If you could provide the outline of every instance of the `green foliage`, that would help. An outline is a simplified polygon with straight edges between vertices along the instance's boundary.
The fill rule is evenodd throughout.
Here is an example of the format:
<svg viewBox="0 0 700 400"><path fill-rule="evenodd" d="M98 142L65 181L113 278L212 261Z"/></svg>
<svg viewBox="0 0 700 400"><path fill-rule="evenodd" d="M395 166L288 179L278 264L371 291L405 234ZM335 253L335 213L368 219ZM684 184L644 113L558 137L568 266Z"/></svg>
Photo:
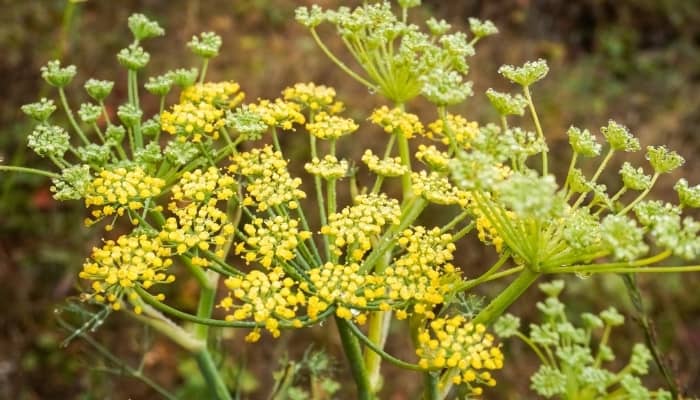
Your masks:
<svg viewBox="0 0 700 400"><path fill-rule="evenodd" d="M530 325L530 334L526 336L518 330L517 318L507 314L498 319L494 325L496 333L504 337L519 336L536 353L542 364L531 378L531 387L537 394L546 398L571 399L583 400L588 399L613 399L621 397L639 399L670 399L671 394L662 389L651 391L644 387L639 377L647 374L653 357L645 345L638 343L634 344L626 366L615 373L604 365L614 360L615 356L610 345L612 328L624 324L624 317L613 306L597 315L586 313L582 314L583 327L577 327L569 321L565 307L558 297L564 286L564 282L560 280L540 285L540 289L547 295L546 301L536 303L542 315L542 323ZM595 332L603 329L602 337L596 342Z"/></svg>

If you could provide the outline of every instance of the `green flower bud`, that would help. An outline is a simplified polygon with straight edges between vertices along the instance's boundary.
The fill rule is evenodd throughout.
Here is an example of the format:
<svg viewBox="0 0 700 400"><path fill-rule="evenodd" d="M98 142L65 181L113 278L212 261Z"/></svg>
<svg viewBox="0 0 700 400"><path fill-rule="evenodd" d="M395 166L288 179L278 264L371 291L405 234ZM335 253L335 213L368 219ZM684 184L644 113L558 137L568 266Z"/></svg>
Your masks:
<svg viewBox="0 0 700 400"><path fill-rule="evenodd" d="M622 166L620 172L624 186L629 189L633 190L642 191L648 189L651 185L651 176L645 174L642 168L640 167L636 169L628 162L625 162Z"/></svg>
<svg viewBox="0 0 700 400"><path fill-rule="evenodd" d="M615 259L622 260L634 260L644 255L648 252L648 247L644 242L644 230L636 225L635 221L623 215L609 215L601 222L601 238L607 249L613 253Z"/></svg>
<svg viewBox="0 0 700 400"><path fill-rule="evenodd" d="M175 140L169 142L164 151L165 156L168 161L175 165L182 166L186 164L198 155L199 151L195 144L189 141L183 142Z"/></svg>
<svg viewBox="0 0 700 400"><path fill-rule="evenodd" d="M673 188L677 192L679 199L680 204L685 207L696 208L700 208L700 185L689 187L688 183L686 179L682 178L675 184Z"/></svg>
<svg viewBox="0 0 700 400"><path fill-rule="evenodd" d="M684 158L674 151L670 151L664 146L648 146L647 149L646 158L652 166L655 172L661 174L670 172L683 165L685 161Z"/></svg>
<svg viewBox="0 0 700 400"><path fill-rule="evenodd" d="M54 194L54 198L59 201L72 200L77 200L83 198L86 192L86 190L92 179L90 172L90 167L87 165L75 165L70 167L66 168L61 171L61 177L52 179L53 184L50 189Z"/></svg>
<svg viewBox="0 0 700 400"><path fill-rule="evenodd" d="M520 326L520 319L511 314L505 314L496 320L493 327L494 331L498 336L502 338L506 338L511 337L517 334Z"/></svg>
<svg viewBox="0 0 700 400"><path fill-rule="evenodd" d="M523 218L547 218L551 217L559 212L563 205L563 199L556 195L557 187L554 176L550 175L542 177L530 174L515 173L496 186L502 202L511 209L519 216Z"/></svg>
<svg viewBox="0 0 700 400"><path fill-rule="evenodd" d="M132 43L129 47L121 50L117 55L118 62L123 66L128 69L137 71L145 67L145 65L149 62L150 58L149 53L145 52L143 48L136 43Z"/></svg>
<svg viewBox="0 0 700 400"><path fill-rule="evenodd" d="M607 345L601 344L598 350L600 359L603 361L612 361L615 359L615 355L611 347Z"/></svg>
<svg viewBox="0 0 700 400"><path fill-rule="evenodd" d="M107 144L115 146L121 143L124 138L126 133L126 129L124 127L116 125L109 125L106 129L105 133L105 137Z"/></svg>
<svg viewBox="0 0 700 400"><path fill-rule="evenodd" d="M103 101L111 92L115 83L111 81L102 80L90 79L85 82L84 86L89 96L99 102Z"/></svg>
<svg viewBox="0 0 700 400"><path fill-rule="evenodd" d="M634 206L633 210L640 223L645 226L650 226L656 223L659 218L675 217L680 216L681 212L680 208L669 203L663 203L660 201L657 200L653 201L643 201Z"/></svg>
<svg viewBox="0 0 700 400"><path fill-rule="evenodd" d="M625 319L623 315L619 313L617 309L613 307L609 307L609 308L601 312L600 315L601 319L603 320L605 324L613 327L615 326L619 326L624 324L624 319Z"/></svg>
<svg viewBox="0 0 700 400"><path fill-rule="evenodd" d="M423 85L421 93L427 100L439 106L446 106L460 103L473 94L471 81L463 82L463 76L454 71L446 71L440 68L435 68L425 76L420 77Z"/></svg>
<svg viewBox="0 0 700 400"><path fill-rule="evenodd" d="M149 77L148 82L144 86L147 91L152 94L157 96L162 97L166 96L170 91L174 82L170 74L164 74L164 75L153 77Z"/></svg>
<svg viewBox="0 0 700 400"><path fill-rule="evenodd" d="M598 329L603 327L604 325L603 320L597 316L591 313L583 313L581 316L583 322L586 327L590 329Z"/></svg>
<svg viewBox="0 0 700 400"><path fill-rule="evenodd" d="M157 115L152 118L144 122L141 126L141 131L144 136L151 137L155 137L161 130L160 117Z"/></svg>
<svg viewBox="0 0 700 400"><path fill-rule="evenodd" d="M47 100L46 98L42 98L39 102L32 103L21 106L21 111L31 118L39 122L46 122L51 115L56 109L56 107L53 100Z"/></svg>
<svg viewBox="0 0 700 400"><path fill-rule="evenodd" d="M632 136L627 127L609 119L607 127L601 127L601 132L613 150L619 151L632 152L637 151L641 148L638 139Z"/></svg>
<svg viewBox="0 0 700 400"><path fill-rule="evenodd" d="M648 364L652 359L652 355L648 348L644 345L640 343L636 343L633 348L632 353L629 364L632 371L638 374L643 375L648 374Z"/></svg>
<svg viewBox="0 0 700 400"><path fill-rule="evenodd" d="M117 111L117 115L125 126L129 127L133 127L140 123L142 115L142 111L137 107L131 103L127 103L119 106Z"/></svg>
<svg viewBox="0 0 700 400"><path fill-rule="evenodd" d="M596 138L586 129L582 130L576 127L572 126L567 130L567 135L569 138L569 142L574 152L585 157L593 157L599 155L602 147L596 140Z"/></svg>
<svg viewBox="0 0 700 400"><path fill-rule="evenodd" d="M268 127L263 120L259 113L251 111L248 106L241 106L234 111L236 112L227 112L226 117L226 126L232 129L240 134L248 140L256 140L262 137L263 133L267 131Z"/></svg>
<svg viewBox="0 0 700 400"><path fill-rule="evenodd" d="M58 126L43 124L36 126L32 133L28 137L28 147L32 148L39 156L43 157L47 156L61 158L68 149L70 145L69 141L70 139L69 134L62 128Z"/></svg>
<svg viewBox="0 0 700 400"><path fill-rule="evenodd" d="M555 297L548 297L545 302L537 302L536 305L537 309L541 311L543 314L552 319L559 316L564 315L564 304Z"/></svg>
<svg viewBox="0 0 700 400"><path fill-rule="evenodd" d="M611 381L615 378L615 374L603 369L589 366L585 366L578 376L579 380L586 386L593 388L600 394L606 393L606 388Z"/></svg>
<svg viewBox="0 0 700 400"><path fill-rule="evenodd" d="M53 60L48 62L46 66L41 67L42 78L53 87L63 88L69 84L77 73L77 68L73 65L61 68L59 60Z"/></svg>
<svg viewBox="0 0 700 400"><path fill-rule="evenodd" d="M139 164L148 164L153 165L159 163L163 158L159 144L155 142L150 142L144 147L137 150L134 154L134 160Z"/></svg>
<svg viewBox="0 0 700 400"><path fill-rule="evenodd" d="M542 283L538 286L541 291L545 293L549 297L558 297L560 293L561 293L565 286L565 282L562 280L554 280L554 281Z"/></svg>
<svg viewBox="0 0 700 400"><path fill-rule="evenodd" d="M189 69L177 69L168 73L169 78L172 79L173 83L179 87L184 89L185 88L193 85L196 81L198 76L198 72L197 68L193 68Z"/></svg>
<svg viewBox="0 0 700 400"><path fill-rule="evenodd" d="M590 182L588 182L582 171L578 168L574 168L570 173L568 177L569 188L572 193L586 193L590 191L591 187Z"/></svg>
<svg viewBox="0 0 700 400"><path fill-rule="evenodd" d="M128 19L128 26L132 33L136 41L144 40L144 39L162 36L165 34L164 29L156 22L148 19L145 15L137 13L138 14L132 14Z"/></svg>
<svg viewBox="0 0 700 400"><path fill-rule="evenodd" d="M542 59L538 59L540 60L527 62L522 67L516 67L509 65L503 65L498 69L498 73L511 81L524 87L529 86L542 79L547 75L549 68L546 61Z"/></svg>
<svg viewBox="0 0 700 400"><path fill-rule="evenodd" d="M443 35L451 29L451 25L444 20L437 20L432 17L425 22L427 26L432 35L437 36Z"/></svg>
<svg viewBox="0 0 700 400"><path fill-rule="evenodd" d="M549 324L540 326L532 324L530 327L530 337L534 343L539 344L545 346L556 346L559 341L559 335Z"/></svg>
<svg viewBox="0 0 700 400"><path fill-rule="evenodd" d="M567 244L576 250L582 251L586 251L590 248L595 248L600 244L599 223L598 219L591 214L588 208L578 208L565 217L562 235Z"/></svg>
<svg viewBox="0 0 700 400"><path fill-rule="evenodd" d="M109 146L103 145L99 145L92 143L85 146L79 147L77 150L78 156L81 161L88 164L96 165L100 167L104 166L107 162L111 154Z"/></svg>
<svg viewBox="0 0 700 400"><path fill-rule="evenodd" d="M471 32L478 38L480 38L496 34L499 32L497 27L489 20L482 21L478 19L474 18L469 18L469 23Z"/></svg>
<svg viewBox="0 0 700 400"><path fill-rule="evenodd" d="M518 94L514 96L510 94L496 91L492 89L487 89L486 94L492 105L500 115L504 116L509 115L516 115L523 116L527 105L527 100L522 95Z"/></svg>
<svg viewBox="0 0 700 400"><path fill-rule="evenodd" d="M540 395L549 398L558 395L562 395L566 393L566 389L567 377L559 370L547 365L542 365L538 370L531 378L531 388Z"/></svg>
<svg viewBox="0 0 700 400"><path fill-rule="evenodd" d="M308 28L314 28L322 23L326 19L326 15L320 6L314 4L310 9L306 7L300 7L296 8L295 13L295 19L304 26Z"/></svg>
<svg viewBox="0 0 700 400"><path fill-rule="evenodd" d="M658 246L672 250L673 254L690 261L696 259L700 253L700 237L697 236L700 231L700 223L689 217L684 218L681 225L681 220L679 215L667 215L669 214L655 218L651 234L655 239Z"/></svg>
<svg viewBox="0 0 700 400"><path fill-rule="evenodd" d="M651 396L649 392L643 385L640 379L632 375L625 375L620 381L620 385L626 393L626 398L633 399L651 399Z"/></svg>
<svg viewBox="0 0 700 400"><path fill-rule="evenodd" d="M199 37L193 36L191 40L187 45L190 50L195 54L205 59L209 59L218 55L220 48L222 44L222 40L220 36L212 32L202 32Z"/></svg>
<svg viewBox="0 0 700 400"><path fill-rule="evenodd" d="M87 124L92 124L96 122L102 112L102 108L98 105L93 104L89 103L82 103L78 111L78 114L81 120Z"/></svg>

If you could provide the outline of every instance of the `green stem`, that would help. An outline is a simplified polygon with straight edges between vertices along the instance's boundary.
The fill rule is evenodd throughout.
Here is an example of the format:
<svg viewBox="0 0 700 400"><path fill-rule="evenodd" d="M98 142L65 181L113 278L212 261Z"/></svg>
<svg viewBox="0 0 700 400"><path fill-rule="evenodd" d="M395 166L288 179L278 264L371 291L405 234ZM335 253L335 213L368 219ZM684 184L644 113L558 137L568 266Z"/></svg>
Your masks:
<svg viewBox="0 0 700 400"><path fill-rule="evenodd" d="M407 172L403 174L401 178L402 186L403 198L404 202L412 196L411 181L412 165L411 167L410 149L407 138L401 133L397 133L397 141L399 153L401 160L402 165L407 166Z"/></svg>
<svg viewBox="0 0 700 400"><path fill-rule="evenodd" d="M200 77L199 80L199 84L203 84L206 75L209 62L209 60L208 58L204 58L203 60Z"/></svg>
<svg viewBox="0 0 700 400"><path fill-rule="evenodd" d="M524 268L518 277L482 310L475 318L473 322L476 324L480 323L485 325L489 325L497 318L502 315L505 310L518 298L540 277L541 273L535 272L528 268Z"/></svg>
<svg viewBox="0 0 700 400"><path fill-rule="evenodd" d="M0 171L7 171L27 173L45 176L54 179L58 179L61 175L56 173L28 167L15 166L5 165L0 165Z"/></svg>
<svg viewBox="0 0 700 400"><path fill-rule="evenodd" d="M519 331L514 335L519 338L534 351L543 364L551 366L551 361L544 355L536 344L529 338Z"/></svg>
<svg viewBox="0 0 700 400"><path fill-rule="evenodd" d="M213 311L214 303L216 299L216 291L219 279L219 273L209 270L205 272L205 280L206 284L200 286L201 289L197 312L197 317L210 318ZM195 334L202 340L207 341L209 333L209 326L204 324L198 324L195 328Z"/></svg>
<svg viewBox="0 0 700 400"><path fill-rule="evenodd" d="M374 397L371 391L371 387L368 375L363 363L361 347L359 341L354 335L351 327L352 323L336 316L335 320L345 354L349 361L350 367L357 389L357 398L361 400L373 400Z"/></svg>
<svg viewBox="0 0 700 400"><path fill-rule="evenodd" d="M397 233L402 231L416 220L425 208L429 202L422 197L412 199L404 209L400 218L400 223L389 228L378 240L376 245L364 261L360 269L361 273L369 271L379 260L394 244L394 237Z"/></svg>
<svg viewBox="0 0 700 400"><path fill-rule="evenodd" d="M211 395L210 399L221 400L231 400L232 398L230 393L226 385L223 381L220 375L217 367L209 351L205 349L194 354L199 368L207 383L207 387Z"/></svg>
<svg viewBox="0 0 700 400"><path fill-rule="evenodd" d="M332 61L342 70L354 79L366 86L371 90L376 92L378 89L377 87L368 81L358 75L348 67L333 54L325 45L321 40L314 28L311 28L310 31L312 36L317 44L326 55Z"/></svg>
<svg viewBox="0 0 700 400"><path fill-rule="evenodd" d="M634 206L646 197L651 190L658 178L660 174L656 172L652 177L649 187L645 190L636 198L623 209L616 215L623 215L630 211Z"/></svg>
<svg viewBox="0 0 700 400"><path fill-rule="evenodd" d="M531 115L539 138L544 142L544 135L534 104L531 97L530 91L528 86L524 86L523 88L526 100L527 100ZM548 174L548 155L547 157L548 150L545 148L542 153L542 175L544 176Z"/></svg>
<svg viewBox="0 0 700 400"><path fill-rule="evenodd" d="M401 368L416 371L426 371L417 364L409 363L405 361L399 359L387 353L379 346L369 338L362 333L357 326L351 323L347 325L354 335L367 346L371 351L380 356L380 359L384 359L389 362Z"/></svg>
<svg viewBox="0 0 700 400"><path fill-rule="evenodd" d="M63 87L58 88L60 98L62 105L71 125L85 145L89 144L88 140L84 133L77 123L75 119L72 111L69 105Z"/></svg>
<svg viewBox="0 0 700 400"><path fill-rule="evenodd" d="M424 400L437 400L440 398L439 383L439 374L431 372L425 372L424 375L425 388L424 389Z"/></svg>
<svg viewBox="0 0 700 400"><path fill-rule="evenodd" d="M319 217L321 225L324 226L327 224L327 219L326 208L323 193L322 183L321 179L318 175L314 175L314 183L319 211ZM310 134L310 150L312 159L318 158L317 143L316 137ZM330 241L327 235L323 235L324 248L325 252L326 260L331 260Z"/></svg>

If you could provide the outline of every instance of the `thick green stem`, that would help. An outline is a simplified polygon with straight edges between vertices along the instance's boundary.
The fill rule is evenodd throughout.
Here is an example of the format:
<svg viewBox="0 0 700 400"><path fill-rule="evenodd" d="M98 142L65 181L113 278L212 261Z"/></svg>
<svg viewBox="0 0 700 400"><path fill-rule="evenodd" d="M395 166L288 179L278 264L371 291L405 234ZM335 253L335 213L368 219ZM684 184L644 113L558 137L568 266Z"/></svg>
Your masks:
<svg viewBox="0 0 700 400"><path fill-rule="evenodd" d="M211 395L210 399L221 400L231 400L232 398L228 389L221 378L217 367L208 350L205 349L200 352L194 354L198 364L199 368L207 383L208 388Z"/></svg>
<svg viewBox="0 0 700 400"><path fill-rule="evenodd" d="M424 400L436 400L440 398L439 383L439 374L431 372L424 372L424 380L425 384L424 389Z"/></svg>
<svg viewBox="0 0 700 400"><path fill-rule="evenodd" d="M495 319L502 315L504 311L528 289L539 277L542 273L535 272L528 268L525 268L516 279L483 309L476 317L473 322L488 325L495 321Z"/></svg>
<svg viewBox="0 0 700 400"><path fill-rule="evenodd" d="M197 312L197 316L203 318L210 318L213 311L214 304L216 297L216 290L219 279L219 274L209 269L205 274L205 284L201 285L199 302ZM195 328L195 334L202 340L208 341L209 325L199 324Z"/></svg>
<svg viewBox="0 0 700 400"><path fill-rule="evenodd" d="M371 388L369 377L365 368L362 356L361 346L357 338L353 335L352 330L349 326L350 322L336 316L336 323L340 336L342 345L346 356L349 362L351 371L357 387L357 399L364 400L373 400L374 398Z"/></svg>

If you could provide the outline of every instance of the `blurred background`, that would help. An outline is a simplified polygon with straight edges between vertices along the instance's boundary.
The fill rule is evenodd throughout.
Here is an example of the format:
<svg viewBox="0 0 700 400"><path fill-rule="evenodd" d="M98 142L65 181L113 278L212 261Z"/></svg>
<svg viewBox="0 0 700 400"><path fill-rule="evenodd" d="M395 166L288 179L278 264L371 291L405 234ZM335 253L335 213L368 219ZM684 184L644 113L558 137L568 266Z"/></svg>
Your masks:
<svg viewBox="0 0 700 400"><path fill-rule="evenodd" d="M611 117L631 128L644 145L666 144L688 159L683 171L659 181L656 193L662 199L676 201L671 186L683 174L694 185L700 183L700 0L467 0L455 1L423 0L425 7L411 18L433 15L463 30L469 16L493 20L502 32L479 43L470 71L476 95L454 111L483 123L495 118L483 93L487 88L514 89L495 72L503 63L518 64L541 57L549 60L550 76L534 88L534 97L550 144L556 174L565 172L570 154L564 133L571 123L595 132ZM141 12L159 21L167 35L144 44L152 57L145 74L154 76L173 68L199 66L184 45L196 32L212 30L223 36L222 54L210 65L208 80L238 80L249 100L277 97L282 89L294 83L311 81L335 87L347 107L347 114L362 120L381 100L347 78L325 57L293 17L296 6L312 4L311 0L108 1L94 0L73 3L62 0L0 0L0 73L3 95L0 99L0 156L5 164L50 167L26 148L26 136L33 129L18 107L55 94L41 79L39 68L52 58L78 66L78 75L69 89L74 107L86 99L81 83L91 77L118 81L110 105L115 108L127 95L121 88L127 74L119 68L114 54L132 40L125 23L130 13ZM144 330L127 318L114 313L96 332L88 332L94 343L79 338L65 343L71 332L61 327L56 317L77 294L77 272L91 247L99 243L99 233L83 228L83 204L54 202L46 178L28 175L0 174L0 399L157 399L160 394L140 380L125 376L127 366L139 367L160 386L182 398L205 398L203 384L192 361L167 340ZM700 274L639 276L639 281L664 359L677 383L687 396L700 395ZM231 357L220 360L247 399L267 399L273 373L286 355L298 360L311 345L331 355L330 372L341 383L349 381L331 325L243 346L240 333L220 332L220 344ZM563 298L572 311L599 311L614 304L629 318L612 339L620 360L626 360L633 343L644 340L620 277L610 275L583 279L571 277ZM500 385L485 395L490 399L534 398L527 379L536 369L535 356L519 342L506 342L506 367L496 375ZM383 399L415 399L420 378L387 365ZM494 254L470 238L460 249L455 262L471 277L492 263ZM366 147L378 143L377 133L365 124L355 140L341 145L341 152L357 159ZM401 324L387 344L388 351L408 359L413 355ZM196 285L180 281L180 289L170 300L181 308L194 308ZM526 320L535 317L533 304L542 298L534 288L511 310ZM282 137L292 157L305 155L305 147L292 135ZM346 56L332 31L323 26L320 31L331 49ZM425 123L436 117L426 106L418 104L409 110L421 114ZM653 367L647 382L652 388L665 384L658 370ZM618 161L602 181L617 188L615 172L623 160ZM492 296L505 285L502 281L481 289L480 294ZM322 6L355 5L360 1L318 0ZM632 155L627 159L641 165L644 155ZM124 362L110 362L105 348ZM353 398L341 390L336 398ZM146 100L146 109L158 107Z"/></svg>

